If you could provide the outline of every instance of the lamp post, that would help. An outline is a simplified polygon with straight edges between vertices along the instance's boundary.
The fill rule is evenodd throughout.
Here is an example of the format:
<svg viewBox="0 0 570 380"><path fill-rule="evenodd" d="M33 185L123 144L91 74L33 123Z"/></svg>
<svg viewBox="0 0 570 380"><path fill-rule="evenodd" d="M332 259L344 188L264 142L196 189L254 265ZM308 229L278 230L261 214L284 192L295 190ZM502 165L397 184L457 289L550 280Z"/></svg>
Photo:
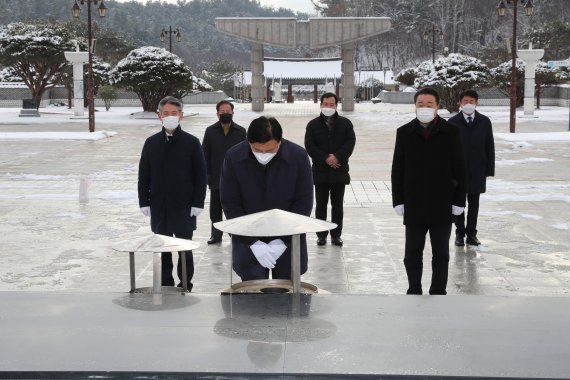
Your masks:
<svg viewBox="0 0 570 380"><path fill-rule="evenodd" d="M92 27L91 8L91 4L97 5L100 2L98 9L99 17L106 17L107 8L104 4L103 0L80 0L81 5L87 4L88 26L88 84L87 82L88 89L87 94L89 121L89 132L95 132L95 120L94 97L93 65L93 44ZM72 15L77 18L80 16L81 8L78 4L77 0L72 7Z"/></svg>
<svg viewBox="0 0 570 380"><path fill-rule="evenodd" d="M424 31L423 36L424 41L427 41L430 33L432 36L432 63L436 62L435 61L435 47L436 33L440 34L439 35L439 39L442 40L444 39L444 35L443 31L439 29L434 25L432 25L432 26Z"/></svg>
<svg viewBox="0 0 570 380"><path fill-rule="evenodd" d="M507 0L508 4L513 4L513 14L512 37L511 58L512 56L511 75L511 84L510 107L510 120L509 127L510 133L515 133L516 123L516 104L517 100L516 85L516 69L517 47L517 28L518 0ZM533 6L531 0L527 0L524 6L524 11L526 16L530 17L533 12ZM500 0L497 9L498 14L500 17L504 17L506 13L506 6L504 0ZM521 4L524 3L525 0L521 0Z"/></svg>
<svg viewBox="0 0 570 380"><path fill-rule="evenodd" d="M179 29L174 30L173 31L171 26L170 25L168 31L163 28L160 34L160 42L164 42L166 34L168 34L169 42L169 52L173 53L172 52L172 35L175 34L175 37L177 42L181 42L181 34Z"/></svg>

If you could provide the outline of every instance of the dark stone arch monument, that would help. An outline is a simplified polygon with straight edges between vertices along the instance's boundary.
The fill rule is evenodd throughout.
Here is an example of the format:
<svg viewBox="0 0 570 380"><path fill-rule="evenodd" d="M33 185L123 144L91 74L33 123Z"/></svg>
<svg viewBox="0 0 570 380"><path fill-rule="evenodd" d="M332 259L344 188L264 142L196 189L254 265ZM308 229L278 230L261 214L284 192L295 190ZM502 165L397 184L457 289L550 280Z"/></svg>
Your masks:
<svg viewBox="0 0 570 380"><path fill-rule="evenodd" d="M354 70L355 42L388 31L391 27L391 20L387 17L350 17L316 18L300 21L294 18L248 18L230 17L228 18L216 18L216 27L220 32L252 42L251 59L252 83L251 93L252 99L252 110L259 112L264 110L264 98L263 87L265 82L263 72L264 44L287 48L294 48L300 46L307 46L312 49L317 49L340 45L342 62L341 93L343 111L353 111L355 90L354 81Z"/></svg>

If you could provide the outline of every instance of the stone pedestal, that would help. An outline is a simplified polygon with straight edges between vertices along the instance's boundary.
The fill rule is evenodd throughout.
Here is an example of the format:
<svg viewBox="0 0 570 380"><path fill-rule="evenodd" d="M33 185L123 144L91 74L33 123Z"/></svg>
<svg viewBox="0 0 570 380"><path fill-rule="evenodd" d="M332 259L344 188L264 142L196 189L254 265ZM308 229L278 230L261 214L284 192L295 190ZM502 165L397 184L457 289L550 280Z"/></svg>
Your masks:
<svg viewBox="0 0 570 380"><path fill-rule="evenodd" d="M88 52L82 52L76 51L74 52L65 52L65 58L73 64L74 102L74 116L84 116L84 89L83 70L83 66L88 60Z"/></svg>
<svg viewBox="0 0 570 380"><path fill-rule="evenodd" d="M525 62L525 79L524 102L524 115L528 117L534 116L535 76L536 66L539 60L544 56L544 49L532 49L532 43L527 50L522 49L517 51L517 56Z"/></svg>
<svg viewBox="0 0 570 380"><path fill-rule="evenodd" d="M263 45L258 43L252 43L251 58L252 83L251 88L252 106L252 110L256 112L262 112L264 109L264 97L263 90L265 81L263 76L264 68L263 60L264 54Z"/></svg>
<svg viewBox="0 0 570 380"><path fill-rule="evenodd" d="M342 58L341 70L342 74L341 81L343 87L342 94L342 111L354 111L354 98L355 94L354 75L355 43L349 43L341 45L341 60Z"/></svg>

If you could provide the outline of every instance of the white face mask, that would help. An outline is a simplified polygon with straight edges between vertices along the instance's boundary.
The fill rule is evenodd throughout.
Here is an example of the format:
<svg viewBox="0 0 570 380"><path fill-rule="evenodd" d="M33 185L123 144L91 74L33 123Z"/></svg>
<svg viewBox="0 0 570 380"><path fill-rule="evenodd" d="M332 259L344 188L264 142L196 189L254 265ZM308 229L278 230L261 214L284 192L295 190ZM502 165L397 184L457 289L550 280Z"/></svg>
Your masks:
<svg viewBox="0 0 570 380"><path fill-rule="evenodd" d="M468 115L471 115L475 110L477 105L468 103L468 104L463 105L461 108L462 108L462 112Z"/></svg>
<svg viewBox="0 0 570 380"><path fill-rule="evenodd" d="M271 161L274 157L277 154L275 153L263 153L252 151L255 157L260 164L265 165Z"/></svg>
<svg viewBox="0 0 570 380"><path fill-rule="evenodd" d="M162 124L166 130L170 132L174 130L179 124L179 117L177 116L168 116L162 118Z"/></svg>
<svg viewBox="0 0 570 380"><path fill-rule="evenodd" d="M416 108L416 112L417 118L420 122L425 124L429 123L434 119L436 114L436 110L432 108L428 107L423 107L419 108Z"/></svg>
<svg viewBox="0 0 570 380"><path fill-rule="evenodd" d="M325 117L329 117L335 114L336 113L336 109L334 108L323 107L322 109L321 107L321 112Z"/></svg>

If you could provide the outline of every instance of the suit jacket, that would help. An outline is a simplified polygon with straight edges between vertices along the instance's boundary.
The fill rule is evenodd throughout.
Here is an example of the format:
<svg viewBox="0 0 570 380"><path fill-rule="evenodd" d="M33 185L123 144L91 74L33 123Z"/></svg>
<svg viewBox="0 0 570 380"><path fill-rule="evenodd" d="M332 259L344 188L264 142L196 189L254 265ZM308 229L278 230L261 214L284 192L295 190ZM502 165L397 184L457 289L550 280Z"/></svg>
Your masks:
<svg viewBox="0 0 570 380"><path fill-rule="evenodd" d="M225 157L220 180L220 196L223 210L226 217L230 219L272 209L279 209L307 216L311 214L313 203L313 183L308 155L303 148L283 138L277 155L265 166L261 165L252 154L249 143L244 141L230 148ZM287 244L287 249L277 262L281 265L290 265L291 251L290 244L291 240L290 236L282 237L252 238L232 235L232 250L234 270L241 276L241 269L258 263L249 246L257 240L268 242L274 239L280 238ZM301 273L307 271L307 251L305 235L301 235Z"/></svg>
<svg viewBox="0 0 570 380"><path fill-rule="evenodd" d="M246 129L232 121L227 137L224 133L223 128L220 122L216 123L206 128L202 144L203 151L207 166L208 182L210 189L219 189L219 180L225 155L229 148L246 139Z"/></svg>
<svg viewBox="0 0 570 380"><path fill-rule="evenodd" d="M150 206L151 214L151 228L154 233L167 234L189 232L196 229L196 217L190 217L191 207L203 208L206 191L206 166L199 140L194 136L184 131L178 126L171 137L167 137L164 128L158 133L148 138L144 144L139 164L138 183L138 195L140 207Z"/></svg>
<svg viewBox="0 0 570 380"><path fill-rule="evenodd" d="M349 165L349 158L352 154L354 149L356 140L353 126L350 120L335 113L332 117L332 127L330 130L325 122L325 118L322 114L318 117L312 120L307 124L305 136L305 148L312 161L312 168L314 183L319 184L341 183L350 184ZM341 166L336 170L327 165L325 161L329 154L334 154L340 162Z"/></svg>
<svg viewBox="0 0 570 380"><path fill-rule="evenodd" d="M393 206L404 204L404 224L440 224L451 223L453 219L451 210L452 205L465 206L465 174L463 154L458 129L438 116L432 123L431 132L427 140L423 137L420 125L417 118L397 129L397 133L391 173Z"/></svg>
<svg viewBox="0 0 570 380"><path fill-rule="evenodd" d="M486 177L495 175L495 151L493 134L491 122L489 118L476 111L472 127L468 126L462 112L449 119L449 122L458 127L462 143L466 168L466 187L467 193L486 193Z"/></svg>

